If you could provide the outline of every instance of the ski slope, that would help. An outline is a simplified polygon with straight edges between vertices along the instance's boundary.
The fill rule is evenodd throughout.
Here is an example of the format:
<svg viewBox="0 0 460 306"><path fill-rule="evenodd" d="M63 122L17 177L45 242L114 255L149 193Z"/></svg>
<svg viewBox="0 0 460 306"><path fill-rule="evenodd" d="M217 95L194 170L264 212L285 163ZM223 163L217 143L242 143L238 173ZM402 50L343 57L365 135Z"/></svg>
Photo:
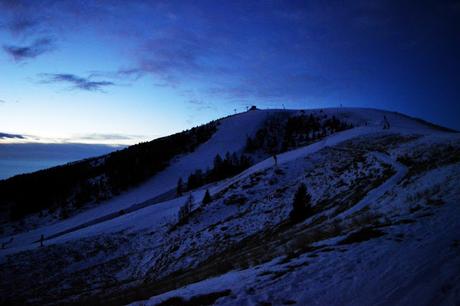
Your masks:
<svg viewBox="0 0 460 306"><path fill-rule="evenodd" d="M13 240L9 247L13 248L20 245L30 244L39 239L41 235L50 236L67 229L76 227L89 221L119 212L121 210L143 202L176 188L177 181L181 177L185 179L194 171L199 168L204 169L212 165L214 157L218 154L223 155L227 152L236 152L242 150L246 141L246 135L253 135L271 112L277 112L276 111L255 111L247 112L231 116L220 120L217 132L205 143L199 146L195 151L183 156L178 157L166 169L139 186L132 189L116 197L102 203L96 207L85 211L68 219L24 233L13 236ZM1 241L7 241L12 237L4 237Z"/></svg>
<svg viewBox="0 0 460 306"><path fill-rule="evenodd" d="M210 184L192 192L194 199L193 212L186 223L177 226L178 212L188 195L170 200L148 199L145 206L127 202L123 214L105 207L94 208L86 217L73 218L75 225L87 224L69 231L70 219L15 236L12 243L0 251L0 267L4 272L0 278L1 296L10 301L20 298L46 303L64 304L72 301L91 304L97 301L153 305L179 297L184 300L206 294L225 293L216 301L216 305L304 304L337 305L404 305L416 301L417 305L456 305L460 271L458 210L460 167L457 158L449 159L460 151L460 135L434 130L402 115L372 110L330 109L316 112L336 116L354 123L355 128L333 134L315 143L278 155L277 169L271 157L261 161L234 177ZM300 183L306 183L315 213L301 223L292 224L289 220L294 195ZM357 241L348 238L368 227L383 233L367 240ZM201 205L205 189L209 189L214 197L212 203ZM383 131L380 120L385 115L392 127ZM41 283L29 283L29 275L42 275ZM37 241L42 234L49 238L42 249ZM415 173L417 163L430 166L419 174ZM209 142L217 151L224 146L211 138ZM230 125L219 126L223 131L236 129ZM173 162L172 167L182 159L191 158L184 155ZM239 122L241 117L233 116L228 118ZM268 113L261 110L257 117ZM45 286L50 290L40 291Z"/></svg>
<svg viewBox="0 0 460 306"><path fill-rule="evenodd" d="M13 236L13 240L5 250L0 250L0 256L28 249L35 248L41 235L48 237L98 218L115 213L175 188L178 178L184 178L197 169L204 169L212 165L215 155L241 150L244 146L247 135L254 134L269 114L282 110L248 111L247 112L222 119L217 131L209 141L203 144L190 154L180 157L166 169L139 187L125 193L96 207L68 219L24 233ZM342 142L357 137L382 132L382 119L385 115L391 123L391 132L424 134L431 133L440 133L428 127L401 114L371 109L362 109L337 108L331 109L305 111L325 114L337 117L352 123L357 127L331 135L316 143L278 155L278 164L283 164L313 154L326 147L336 145ZM137 230L148 227L160 227L176 218L179 207L185 202L186 198L182 197L149 206L141 209L46 241L47 244L60 243L75 239L125 230ZM234 177L215 184L209 188L212 194L219 192L254 173L273 167L274 163L273 158L267 158ZM201 200L204 190L197 190L193 192L194 199ZM8 241L12 237L4 237L3 241Z"/></svg>

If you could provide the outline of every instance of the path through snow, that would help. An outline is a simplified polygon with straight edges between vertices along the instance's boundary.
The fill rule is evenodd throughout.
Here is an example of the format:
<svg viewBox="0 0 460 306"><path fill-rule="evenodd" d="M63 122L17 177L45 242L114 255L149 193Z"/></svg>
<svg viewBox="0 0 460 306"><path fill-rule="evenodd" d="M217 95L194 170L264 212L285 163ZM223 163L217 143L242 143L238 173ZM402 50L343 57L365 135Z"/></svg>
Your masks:
<svg viewBox="0 0 460 306"><path fill-rule="evenodd" d="M369 191L364 198L354 205L345 211L337 215L336 218L344 219L349 216L353 214L374 203L388 191L401 181L406 174L408 170L405 166L393 159L389 155L376 151L369 153L382 162L391 165L396 172L396 173L379 186Z"/></svg>

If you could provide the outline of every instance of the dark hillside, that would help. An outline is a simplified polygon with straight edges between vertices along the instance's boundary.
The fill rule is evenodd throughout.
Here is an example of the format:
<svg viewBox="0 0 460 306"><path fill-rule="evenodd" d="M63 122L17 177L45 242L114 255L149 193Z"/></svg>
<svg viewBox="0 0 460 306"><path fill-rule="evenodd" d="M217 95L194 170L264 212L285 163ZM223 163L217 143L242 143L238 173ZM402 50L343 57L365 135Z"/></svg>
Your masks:
<svg viewBox="0 0 460 306"><path fill-rule="evenodd" d="M71 211L82 207L90 203L102 201L120 193L142 182L167 167L171 159L177 155L193 151L196 147L209 139L217 130L218 122L214 121L207 124L169 136L138 144L110 154L44 170L29 174L19 175L6 180L0 181L0 209L4 219L19 219L29 214L38 212L45 209L53 211L61 207L61 217L66 218Z"/></svg>

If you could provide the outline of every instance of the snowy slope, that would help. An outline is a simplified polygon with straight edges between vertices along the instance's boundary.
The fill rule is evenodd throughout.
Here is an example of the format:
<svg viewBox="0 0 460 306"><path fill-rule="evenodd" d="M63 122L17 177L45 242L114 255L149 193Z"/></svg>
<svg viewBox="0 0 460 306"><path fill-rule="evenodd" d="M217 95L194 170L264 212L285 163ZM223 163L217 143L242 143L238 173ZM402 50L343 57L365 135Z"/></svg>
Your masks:
<svg viewBox="0 0 460 306"><path fill-rule="evenodd" d="M158 203L46 240L44 248L37 248L39 235L50 236L94 218L112 213L174 188L179 176L184 177L198 168L208 168L216 154L240 150L244 145L247 135L255 132L267 117L268 111L249 112L223 119L217 133L193 153L180 157L164 171L140 187L103 205L64 221L15 236L7 248L0 250L0 268L11 271L0 278L0 292L13 296L25 282L27 273L40 273L45 266L33 262L55 262L53 276L42 281L54 289L40 298L65 301L66 297L78 298L78 291L71 283L77 279L91 287L82 299L97 295L106 300L130 302L147 299L145 303L152 305L176 296L184 299L219 291L232 290L215 302L224 305L256 305L263 302L331 305L406 304L417 294L420 303L434 304L460 300L455 294L456 278L459 274L457 237L460 233L458 213L460 166L454 155L460 151L460 135L440 131L404 115L376 110L343 108L305 111L336 116L353 124L355 128L334 134L316 143L278 155L277 169L271 157L262 161L236 176L208 186L215 199L211 204L201 205L204 190L194 190L194 212L188 224L176 226L178 211L185 201L185 196ZM307 183L314 205L315 215L298 226L286 226L291 199L300 181ZM340 241L367 226L385 232L382 236L360 243L341 245ZM168 276L181 272L183 276L172 288ZM383 115L391 124L390 130L382 130ZM6 280L14 276L16 287L8 287ZM406 164L399 159L408 155L413 162ZM450 231L448 235L440 236L443 226ZM142 295L129 288L142 288ZM388 259L391 265L386 265L383 259Z"/></svg>
<svg viewBox="0 0 460 306"><path fill-rule="evenodd" d="M169 167L138 187L132 189L91 209L70 218L51 225L36 229L23 234L15 235L11 247L21 244L29 244L40 238L40 235L50 236L56 233L85 223L91 220L110 214L114 213L131 206L148 200L163 193L167 192L176 187L177 182L180 177L186 178L194 171L200 168L205 169L212 165L213 160L217 153L223 155L227 152L235 152L240 150L244 147L246 140L246 135L253 135L267 117L272 111L253 111L231 116L221 120L217 131L210 140L200 146L193 152L184 156L177 158ZM3 240L8 241L11 237L4 237Z"/></svg>
<svg viewBox="0 0 460 306"><path fill-rule="evenodd" d="M181 297L186 300L194 296L227 290L231 290L232 294L218 300L215 305L259 305L265 302L277 305L289 304L304 305L455 305L459 302L460 261L458 239L460 231L459 223L455 217L459 215L458 205L451 205L452 210L446 208L436 220L424 220L416 226L404 228L393 228L388 231L387 238L382 238L354 246L333 246L333 250L321 253L306 254L288 263L281 263L283 258L278 258L268 263L243 270L237 270L163 294L133 305L155 305L172 297ZM395 240L402 234L406 236L404 241ZM273 280L277 275L281 275L278 281ZM437 235L441 231L447 235Z"/></svg>
<svg viewBox="0 0 460 306"><path fill-rule="evenodd" d="M35 247L41 235L47 237L104 216L116 213L121 210L154 197L175 188L179 176L184 178L197 169L205 169L211 165L216 154L223 155L227 152L241 151L245 143L247 135L253 135L269 115L283 110L259 110L239 114L221 120L218 130L212 138L190 154L180 157L167 168L142 185L89 210L68 219L21 234L15 235L10 247L6 253L22 250ZM331 146L352 138L381 131L384 115L391 122L392 130L401 133L440 133L424 125L401 114L371 109L332 108L328 109L302 111L308 113L323 114L340 118L354 124L356 128L338 133L311 145L281 154L278 158L280 164L293 160L318 151L327 146ZM171 216L177 214L177 210L184 199L178 199L163 203L128 216L109 221L105 224L98 224L92 228L73 233L69 237L80 237L132 227L133 222L138 225L147 224L138 219L150 219L151 214L157 215L159 220L165 218L159 211L168 210ZM269 168L273 166L273 160L268 158L233 178L214 186L210 189L212 193L216 193L236 182L256 172ZM57 241L66 241L70 238L60 237L49 242ZM195 197L199 199L203 196L199 190ZM12 237L4 237L3 241L8 241ZM296 114L301 111L288 111ZM171 205L176 209L171 211Z"/></svg>
<svg viewBox="0 0 460 306"><path fill-rule="evenodd" d="M433 184L443 184L447 175L452 179L443 189L443 197L447 202L433 215L420 215L418 220L412 224L392 225L385 228L385 236L358 244L339 244L341 237L317 244L318 249L288 260L281 256L266 263L242 270L236 270L162 294L131 305L155 305L176 296L187 300L192 297L230 290L231 294L221 297L214 305L259 305L264 303L307 305L311 304L318 305L457 305L460 300L460 223L457 219L460 215L459 196L460 165L452 166L426 173L415 182L411 193L400 189L397 201L393 201L393 205L399 205L399 209L404 210L405 197L412 193L416 193Z"/></svg>

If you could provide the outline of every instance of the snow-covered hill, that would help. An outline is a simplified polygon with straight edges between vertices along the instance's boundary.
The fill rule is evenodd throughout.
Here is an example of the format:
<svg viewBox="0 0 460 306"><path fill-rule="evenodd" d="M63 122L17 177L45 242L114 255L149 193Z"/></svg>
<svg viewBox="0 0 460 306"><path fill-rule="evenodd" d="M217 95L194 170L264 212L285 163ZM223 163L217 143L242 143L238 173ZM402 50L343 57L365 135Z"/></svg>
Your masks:
<svg viewBox="0 0 460 306"><path fill-rule="evenodd" d="M458 203L460 199L460 136L401 114L371 109L331 109L298 111L288 110L252 111L222 119L216 133L193 152L179 157L169 167L138 187L74 217L24 233L3 237L4 249L0 250L0 284L1 302L64 303L130 303L180 305L187 302L227 305L293 304L340 305L408 305L458 304L460 300L458 281L460 273L460 228ZM280 154L276 166L272 157L262 160L235 176L192 191L194 201L191 215L185 224L177 224L178 211L190 195L164 200L159 197L174 189L179 177L186 177L195 170L211 167L215 155L242 151L247 137L253 135L273 113L298 113L338 118L352 124L354 128L332 134L312 144ZM303 181L312 197L313 214L300 224L293 224L289 220L294 192ZM214 201L201 204L205 189L209 189ZM42 248L38 241L41 235L47 238ZM40 281L31 285L30 276L36 276ZM383 130L385 119L391 126Z"/></svg>

